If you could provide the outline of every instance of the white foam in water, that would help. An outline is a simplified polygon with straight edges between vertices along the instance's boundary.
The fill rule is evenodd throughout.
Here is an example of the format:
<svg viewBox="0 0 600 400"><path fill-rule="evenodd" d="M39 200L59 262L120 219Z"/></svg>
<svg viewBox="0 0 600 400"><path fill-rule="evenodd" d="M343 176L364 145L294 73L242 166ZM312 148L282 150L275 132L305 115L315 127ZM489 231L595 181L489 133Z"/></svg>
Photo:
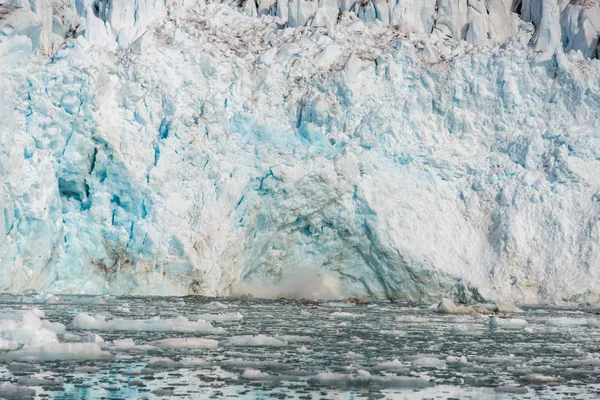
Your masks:
<svg viewBox="0 0 600 400"><path fill-rule="evenodd" d="M55 343L42 346L34 346L19 350L13 351L0 355L0 360L6 361L31 360L49 361L60 360L98 360L109 359L112 357L110 353L102 350L98 344L94 343Z"/></svg>
<svg viewBox="0 0 600 400"><path fill-rule="evenodd" d="M282 347L287 345L287 342L280 340L270 336L261 334L254 336L250 335L240 336L235 336L228 339L224 342L224 345L231 346L263 347Z"/></svg>
<svg viewBox="0 0 600 400"><path fill-rule="evenodd" d="M153 346L164 349L214 349L218 347L218 340L199 338L172 338L170 339L165 339L149 342L148 345Z"/></svg>
<svg viewBox="0 0 600 400"><path fill-rule="evenodd" d="M86 313L80 313L75 316L72 323L73 329L79 329L109 331L162 331L185 332L202 332L216 334L227 333L223 328L215 328L209 322L203 321L199 321L193 322L182 316L171 319L161 319L159 316L151 319L142 319L138 320L118 318L107 320L105 315L90 315Z"/></svg>

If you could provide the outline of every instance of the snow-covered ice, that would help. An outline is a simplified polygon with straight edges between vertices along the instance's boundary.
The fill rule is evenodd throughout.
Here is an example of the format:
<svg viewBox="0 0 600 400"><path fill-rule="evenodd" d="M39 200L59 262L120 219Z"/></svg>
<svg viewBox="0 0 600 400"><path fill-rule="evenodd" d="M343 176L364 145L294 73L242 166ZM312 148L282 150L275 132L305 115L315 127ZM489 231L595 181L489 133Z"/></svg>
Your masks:
<svg viewBox="0 0 600 400"><path fill-rule="evenodd" d="M0 168L0 290L53 292L33 301L62 304L62 293L254 295L266 297L381 298L434 302L443 297L524 303L594 302L599 300L598 193L600 174L598 106L600 67L596 60L600 17L598 1L527 0L522 2L447 0L364 2L303 1L211 2L179 0L124 2L52 0L40 1L8 0L0 8ZM92 301L110 304L111 300L99 297Z"/></svg>

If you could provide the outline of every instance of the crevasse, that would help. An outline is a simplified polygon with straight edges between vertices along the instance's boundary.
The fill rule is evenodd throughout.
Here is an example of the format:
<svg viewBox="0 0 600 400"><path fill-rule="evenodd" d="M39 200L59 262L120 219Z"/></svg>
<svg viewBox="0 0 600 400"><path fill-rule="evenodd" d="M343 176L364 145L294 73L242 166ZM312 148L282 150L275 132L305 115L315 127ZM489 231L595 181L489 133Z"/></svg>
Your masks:
<svg viewBox="0 0 600 400"><path fill-rule="evenodd" d="M222 4L188 1L13 0L0 4L0 207L0 290L130 294L229 294L237 282L284 280L298 270L326 274L326 285L347 296L427 301L471 287L487 299L537 303L596 299L599 266L600 111L600 68L597 56L598 3L594 1L494 1L308 2L304 1ZM320 286L320 279L306 281Z"/></svg>

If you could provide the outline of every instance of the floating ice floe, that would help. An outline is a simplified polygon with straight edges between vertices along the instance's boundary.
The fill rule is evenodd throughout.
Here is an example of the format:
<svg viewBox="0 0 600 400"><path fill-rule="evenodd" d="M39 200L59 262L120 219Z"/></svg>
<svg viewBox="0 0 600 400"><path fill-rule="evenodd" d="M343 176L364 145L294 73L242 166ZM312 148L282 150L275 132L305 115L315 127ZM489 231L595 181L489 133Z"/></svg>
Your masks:
<svg viewBox="0 0 600 400"><path fill-rule="evenodd" d="M331 317L341 319L350 319L364 317L364 314L357 314L345 312L334 312L330 314Z"/></svg>
<svg viewBox="0 0 600 400"><path fill-rule="evenodd" d="M268 378L270 377L270 375L257 369L246 369L243 374L242 376L244 379L257 380Z"/></svg>
<svg viewBox="0 0 600 400"><path fill-rule="evenodd" d="M309 349L304 346L301 346L301 347L297 349L297 352L301 354L309 354L313 352L313 350Z"/></svg>
<svg viewBox="0 0 600 400"><path fill-rule="evenodd" d="M58 342L56 331L64 332L64 325L57 323L52 323L39 319L40 310L26 310L24 311L13 311L0 313L0 350L13 350L22 345L29 346L37 346L54 343Z"/></svg>
<svg viewBox="0 0 600 400"><path fill-rule="evenodd" d="M0 355L0 361L26 360L52 361L67 360L100 360L109 359L112 357L110 353L102 350L97 343L55 343L42 346L35 346L13 351Z"/></svg>
<svg viewBox="0 0 600 400"><path fill-rule="evenodd" d="M521 358L516 357L512 354L506 356L497 356L493 357L479 356L469 356L467 361L479 363L500 364L516 365L524 362L525 361Z"/></svg>
<svg viewBox="0 0 600 400"><path fill-rule="evenodd" d="M169 339L164 339L150 342L146 343L151 346L157 347L163 349L214 349L218 347L218 340L199 338L171 338Z"/></svg>
<svg viewBox="0 0 600 400"><path fill-rule="evenodd" d="M104 340L100 335L93 333L81 337L79 341L82 343L102 343L105 341Z"/></svg>
<svg viewBox="0 0 600 400"><path fill-rule="evenodd" d="M434 357L417 357L411 361L414 366L424 368L430 368L441 369L446 367L445 361Z"/></svg>
<svg viewBox="0 0 600 400"><path fill-rule="evenodd" d="M287 345L287 342L280 340L270 336L260 334L254 336L250 335L240 336L234 336L228 339L223 344L227 346L231 346L264 347L282 347Z"/></svg>
<svg viewBox="0 0 600 400"><path fill-rule="evenodd" d="M211 302L210 302L201 306L201 308L212 310L216 310L225 309L229 308L229 306L221 302L217 301L213 301Z"/></svg>
<svg viewBox="0 0 600 400"><path fill-rule="evenodd" d="M392 371L398 373L402 373L406 374L410 373L410 369L407 368L407 366L397 359L394 359L394 360L386 362L379 363L374 366L375 369L379 370Z"/></svg>
<svg viewBox="0 0 600 400"><path fill-rule="evenodd" d="M578 318L561 317L557 318L551 318L545 323L550 326L559 327L567 327L584 326L593 327L595 328L600 327L600 322L596 319L582 318Z"/></svg>
<svg viewBox="0 0 600 400"><path fill-rule="evenodd" d="M431 320L423 317L414 316L408 315L410 316L397 316L396 319L397 322L401 322L415 324L419 324L426 323L430 321Z"/></svg>
<svg viewBox="0 0 600 400"><path fill-rule="evenodd" d="M510 318L504 318L492 317L489 322L490 329L501 329L516 330L520 330L524 328L528 325L527 321L523 319Z"/></svg>
<svg viewBox="0 0 600 400"><path fill-rule="evenodd" d="M11 383L0 383L0 398L9 399L20 399L33 399L36 393L34 389L24 386L19 385L15 385Z"/></svg>
<svg viewBox="0 0 600 400"><path fill-rule="evenodd" d="M483 334L483 330L482 332L478 327L473 324L458 324L454 325L451 331L455 334L457 335L468 336L478 336Z"/></svg>
<svg viewBox="0 0 600 400"><path fill-rule="evenodd" d="M537 374L529 374L520 378L521 380L529 383L548 384L557 383L567 381L563 378L561 377L545 376L547 375Z"/></svg>
<svg viewBox="0 0 600 400"><path fill-rule="evenodd" d="M309 336L295 335L275 335L274 337L279 340L286 342L293 343L305 343L312 342L316 339L314 338Z"/></svg>
<svg viewBox="0 0 600 400"><path fill-rule="evenodd" d="M182 315L172 319L163 319L156 317L149 319L142 319L138 320L118 318L107 320L105 315L90 315L86 313L80 313L75 316L72 323L74 329L96 330L107 331L162 331L185 332L201 332L213 334L221 334L227 332L222 328L215 328L209 322L203 321L190 321Z"/></svg>
<svg viewBox="0 0 600 400"><path fill-rule="evenodd" d="M195 320L200 320L216 322L220 322L239 321L243 319L243 315L238 312L234 313L214 314L203 314L195 315L191 318Z"/></svg>
<svg viewBox="0 0 600 400"><path fill-rule="evenodd" d="M435 385L431 382L420 378L397 376L381 376L371 375L368 371L362 370L358 370L356 374L326 373L321 373L308 379L308 383L314 383L342 389L350 389L367 387L372 388L385 388L389 387L400 388L425 388Z"/></svg>

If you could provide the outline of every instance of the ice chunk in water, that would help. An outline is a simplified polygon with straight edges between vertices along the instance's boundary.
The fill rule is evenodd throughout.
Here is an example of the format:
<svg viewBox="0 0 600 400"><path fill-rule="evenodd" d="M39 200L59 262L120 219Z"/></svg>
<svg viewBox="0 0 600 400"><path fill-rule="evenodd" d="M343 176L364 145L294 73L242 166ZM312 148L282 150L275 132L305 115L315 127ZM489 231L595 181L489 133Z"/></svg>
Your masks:
<svg viewBox="0 0 600 400"><path fill-rule="evenodd" d="M270 375L257 369L246 369L243 374L242 377L246 379L253 379L251 380L260 379L264 379L270 377Z"/></svg>
<svg viewBox="0 0 600 400"><path fill-rule="evenodd" d="M202 306L201 307L205 309L214 310L226 309L229 308L227 305L218 301L213 301L211 302L206 304Z"/></svg>
<svg viewBox="0 0 600 400"><path fill-rule="evenodd" d="M243 316L238 312L234 313L214 314L202 314L196 315L191 319L200 320L218 322L239 321L243 319Z"/></svg>
<svg viewBox="0 0 600 400"><path fill-rule="evenodd" d="M287 345L287 342L280 340L270 336L260 334L255 336L250 335L242 336L235 336L228 339L224 342L225 345L232 346L238 346L259 347L263 346L268 347L282 347Z"/></svg>
<svg viewBox="0 0 600 400"><path fill-rule="evenodd" d="M225 329L213 327L209 322L203 321L193 322L182 316L171 319L162 319L158 317L150 319L135 320L131 319L115 318L108 321L104 315L91 315L84 313L80 313L75 316L72 323L74 329L90 329L108 331L163 331L186 332L203 332L215 334L225 333Z"/></svg>
<svg viewBox="0 0 600 400"><path fill-rule="evenodd" d="M308 383L316 383L342 389L351 389L367 387L371 388L375 387L418 388L423 388L433 386L433 383L423 379L410 377L394 376L375 376L363 370L359 370L356 374L326 373L322 373L310 378Z"/></svg>
<svg viewBox="0 0 600 400"><path fill-rule="evenodd" d="M489 322L490 329L502 329L519 330L525 328L528 324L526 320L522 319L513 319L493 317Z"/></svg>
<svg viewBox="0 0 600 400"><path fill-rule="evenodd" d="M565 379L561 377L545 376L547 375L537 374L529 374L522 377L520 379L524 381L530 383L546 384L551 383L563 382L566 380Z"/></svg>
<svg viewBox="0 0 600 400"><path fill-rule="evenodd" d="M57 335L55 331L49 328L60 330L62 324L54 324L40 320L35 311L29 310L25 311L17 311L4 313L0 313L0 348L9 349L14 349L21 345L38 346L58 342Z"/></svg>
<svg viewBox="0 0 600 400"><path fill-rule="evenodd" d="M560 327L588 326L593 327L600 327L600 322L595 319L577 318L561 317L559 318L551 318L547 321L547 325L551 326Z"/></svg>
<svg viewBox="0 0 600 400"><path fill-rule="evenodd" d="M109 359L113 356L108 352L102 351L98 344L94 343L56 343L42 346L29 347L24 349L13 351L0 355L0 360L4 361L21 360L29 360L31 359L43 361L66 360L94 360Z"/></svg>
<svg viewBox="0 0 600 400"><path fill-rule="evenodd" d="M30 399L34 398L35 394L36 393L34 389L27 387L13 384L9 383L2 383L0 386L0 397L6 399Z"/></svg>
<svg viewBox="0 0 600 400"><path fill-rule="evenodd" d="M330 316L336 318L347 319L345 318L351 319L355 318L364 317L364 314L355 314L347 312L333 312L335 313L331 313Z"/></svg>
<svg viewBox="0 0 600 400"><path fill-rule="evenodd" d="M445 368L446 365L444 360L441 360L437 358L431 357L419 357L412 360L412 364L417 367L431 368L442 369L440 368Z"/></svg>
<svg viewBox="0 0 600 400"><path fill-rule="evenodd" d="M213 349L218 347L218 341L213 339L193 338L172 338L170 339L165 339L149 342L148 344L152 346L158 347L164 349L182 349L186 348L191 349Z"/></svg>
<svg viewBox="0 0 600 400"><path fill-rule="evenodd" d="M80 342L83 343L100 343L104 342L104 340L100 335L92 333L93 334L86 335L80 338Z"/></svg>
<svg viewBox="0 0 600 400"><path fill-rule="evenodd" d="M112 345L116 348L120 350L123 350L135 348L136 346L134 342L131 338L129 338L125 339L113 340Z"/></svg>

